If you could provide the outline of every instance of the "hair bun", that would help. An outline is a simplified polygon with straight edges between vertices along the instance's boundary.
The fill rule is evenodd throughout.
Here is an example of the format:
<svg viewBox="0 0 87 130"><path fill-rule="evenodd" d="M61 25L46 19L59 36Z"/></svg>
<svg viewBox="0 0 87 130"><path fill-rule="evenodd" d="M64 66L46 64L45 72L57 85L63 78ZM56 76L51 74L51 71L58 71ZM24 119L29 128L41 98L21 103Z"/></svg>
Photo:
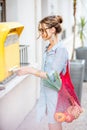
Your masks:
<svg viewBox="0 0 87 130"><path fill-rule="evenodd" d="M59 16L56 16L57 19L60 24L64 21L63 20L62 17L58 15Z"/></svg>

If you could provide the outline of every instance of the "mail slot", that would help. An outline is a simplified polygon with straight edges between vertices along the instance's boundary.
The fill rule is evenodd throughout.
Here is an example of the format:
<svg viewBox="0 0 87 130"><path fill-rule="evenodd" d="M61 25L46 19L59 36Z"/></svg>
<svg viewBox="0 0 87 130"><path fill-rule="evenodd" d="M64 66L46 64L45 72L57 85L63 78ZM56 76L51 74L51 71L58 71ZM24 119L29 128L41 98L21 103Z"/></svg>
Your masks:
<svg viewBox="0 0 87 130"><path fill-rule="evenodd" d="M4 82L7 79L13 75L13 72L11 70L15 68L20 66L20 59L19 44L19 40L20 34L21 34L24 27L24 26L19 23L15 22L3 22L1 23L0 24L0 83Z"/></svg>

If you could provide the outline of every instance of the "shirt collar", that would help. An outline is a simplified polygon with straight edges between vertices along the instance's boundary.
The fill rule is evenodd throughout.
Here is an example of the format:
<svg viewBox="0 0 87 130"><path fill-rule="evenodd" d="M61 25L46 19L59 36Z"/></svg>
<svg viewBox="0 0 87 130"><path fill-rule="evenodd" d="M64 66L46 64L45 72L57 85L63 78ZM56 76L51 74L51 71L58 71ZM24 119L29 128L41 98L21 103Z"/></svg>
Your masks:
<svg viewBox="0 0 87 130"><path fill-rule="evenodd" d="M61 42L58 42L58 43L54 45L50 51L53 51L51 50L55 51L57 48L61 46ZM48 45L47 45L45 50L46 52L50 44Z"/></svg>

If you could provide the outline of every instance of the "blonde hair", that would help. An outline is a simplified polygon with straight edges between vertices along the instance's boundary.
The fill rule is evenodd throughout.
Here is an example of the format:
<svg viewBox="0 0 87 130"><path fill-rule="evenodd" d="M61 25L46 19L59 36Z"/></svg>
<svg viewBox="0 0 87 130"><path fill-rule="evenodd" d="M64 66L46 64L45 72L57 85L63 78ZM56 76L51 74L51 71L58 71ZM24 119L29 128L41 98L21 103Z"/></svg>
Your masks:
<svg viewBox="0 0 87 130"><path fill-rule="evenodd" d="M40 25L43 29L44 28L44 24L46 24L47 28L52 28L53 26L56 30L56 33L60 33L62 30L61 24L63 21L62 17L58 15L59 16L54 15L52 16L48 16L44 18L40 21L38 27L38 31L40 29Z"/></svg>

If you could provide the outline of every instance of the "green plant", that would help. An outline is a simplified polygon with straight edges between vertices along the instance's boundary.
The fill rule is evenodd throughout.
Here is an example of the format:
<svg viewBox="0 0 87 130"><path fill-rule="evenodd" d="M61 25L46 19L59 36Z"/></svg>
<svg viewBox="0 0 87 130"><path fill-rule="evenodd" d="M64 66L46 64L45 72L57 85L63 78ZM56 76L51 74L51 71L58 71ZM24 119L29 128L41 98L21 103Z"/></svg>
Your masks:
<svg viewBox="0 0 87 130"><path fill-rule="evenodd" d="M84 46L84 40L86 37L86 26L87 22L85 18L86 17L82 17L81 16L80 21L78 24L78 31L79 37L81 41L82 46Z"/></svg>
<svg viewBox="0 0 87 130"><path fill-rule="evenodd" d="M45 86L56 90L59 91L61 87L61 80L59 75L56 71L53 75L54 79L53 82L47 73L47 79L43 79L43 82Z"/></svg>

